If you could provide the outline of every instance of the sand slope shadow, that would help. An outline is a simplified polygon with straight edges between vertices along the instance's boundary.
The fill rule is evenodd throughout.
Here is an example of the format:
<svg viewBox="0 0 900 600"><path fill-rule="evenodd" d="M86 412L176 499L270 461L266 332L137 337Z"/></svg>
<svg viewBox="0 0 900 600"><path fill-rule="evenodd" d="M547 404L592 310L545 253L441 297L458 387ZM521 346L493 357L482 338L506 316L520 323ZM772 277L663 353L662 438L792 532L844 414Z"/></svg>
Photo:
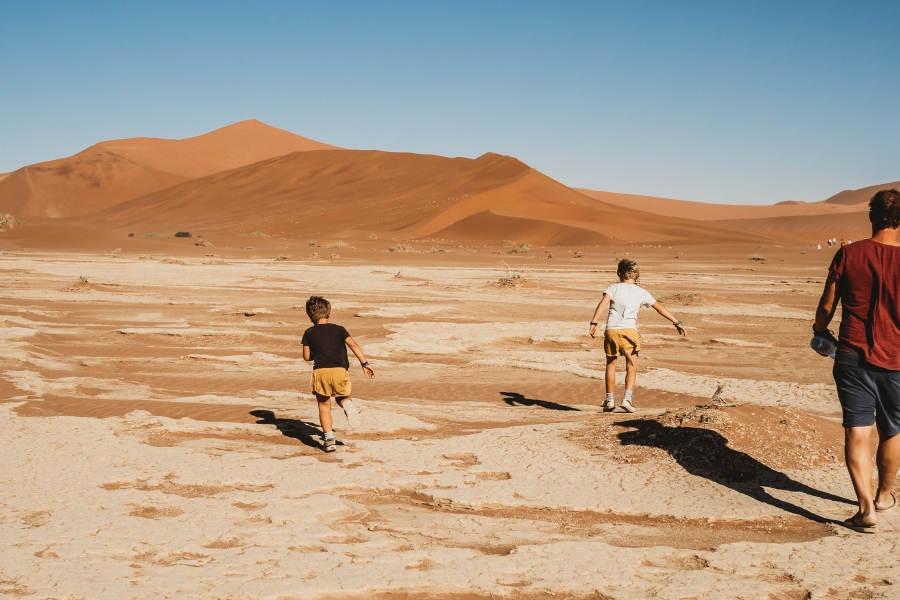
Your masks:
<svg viewBox="0 0 900 600"><path fill-rule="evenodd" d="M523 394L512 392L500 392L501 395L505 396L504 401L507 405L514 406L518 405L527 406L539 406L548 410L569 411L580 411L580 409L562 404L543 400L526 398Z"/></svg>
<svg viewBox="0 0 900 600"><path fill-rule="evenodd" d="M619 427L631 428L635 430L619 433L618 437L623 445L636 445L659 448L669 453L676 462L688 472L790 513L821 523L831 523L835 521L816 514L806 509L771 495L764 488L771 488L792 492L801 492L815 497L837 502L855 505L853 501L830 493L821 491L797 481L750 456L727 446L728 439L713 430L693 427L668 427L654 420L630 420L616 423Z"/></svg>
<svg viewBox="0 0 900 600"><path fill-rule="evenodd" d="M250 411L250 414L260 419L256 424L275 425L277 430L287 437L296 439L305 445L317 449L322 449L320 439L322 432L321 428L312 423L297 419L281 418L277 418L273 412L269 410L257 409ZM337 441L337 445L343 445L341 441Z"/></svg>

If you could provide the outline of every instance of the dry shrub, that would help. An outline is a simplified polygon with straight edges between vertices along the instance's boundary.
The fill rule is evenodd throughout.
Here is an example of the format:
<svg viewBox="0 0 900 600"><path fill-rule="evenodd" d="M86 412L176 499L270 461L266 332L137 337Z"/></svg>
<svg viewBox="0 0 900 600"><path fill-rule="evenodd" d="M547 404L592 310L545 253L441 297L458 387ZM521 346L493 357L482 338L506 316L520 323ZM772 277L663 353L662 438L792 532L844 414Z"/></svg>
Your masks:
<svg viewBox="0 0 900 600"><path fill-rule="evenodd" d="M308 247L316 247L317 243L316 241L309 241L308 243Z"/></svg>
<svg viewBox="0 0 900 600"><path fill-rule="evenodd" d="M527 242L522 242L516 246L507 250L506 253L511 254L518 254L516 253L526 254L530 251L530 244Z"/></svg>
<svg viewBox="0 0 900 600"><path fill-rule="evenodd" d="M526 284L530 279L528 274L524 267L519 271L514 271L507 263L507 273L496 282L499 287L517 287Z"/></svg>
<svg viewBox="0 0 900 600"><path fill-rule="evenodd" d="M767 259L763 256L758 254L753 254L749 256L749 260L756 261L764 261Z"/></svg>
<svg viewBox="0 0 900 600"><path fill-rule="evenodd" d="M329 246L332 248L342 248L346 246L346 245L343 241L340 241L333 243Z"/></svg>
<svg viewBox="0 0 900 600"><path fill-rule="evenodd" d="M581 258L585 256L586 255L579 251L576 251L572 257L576 259Z"/></svg>
<svg viewBox="0 0 900 600"><path fill-rule="evenodd" d="M256 236L271 237L267 233L260 231L256 231L248 234L250 236Z"/></svg>
<svg viewBox="0 0 900 600"><path fill-rule="evenodd" d="M0 230L7 227L11 229L15 226L16 222L15 217L8 213L6 214L0 215Z"/></svg>
<svg viewBox="0 0 900 600"><path fill-rule="evenodd" d="M175 233L175 237L184 238L188 238L192 237L189 231L179 231Z"/></svg>
<svg viewBox="0 0 900 600"><path fill-rule="evenodd" d="M388 248L388 251L393 252L410 252L414 251L412 247L402 243L395 245Z"/></svg>
<svg viewBox="0 0 900 600"><path fill-rule="evenodd" d="M201 239L194 243L195 246L202 247L213 247L212 243L206 240L202 239Z"/></svg>
<svg viewBox="0 0 900 600"><path fill-rule="evenodd" d="M285 255L278 255L275 260L277 261L281 261L288 260L289 258L289 256Z"/></svg>
<svg viewBox="0 0 900 600"><path fill-rule="evenodd" d="M369 239L378 239L377 235L373 233L369 235Z"/></svg>

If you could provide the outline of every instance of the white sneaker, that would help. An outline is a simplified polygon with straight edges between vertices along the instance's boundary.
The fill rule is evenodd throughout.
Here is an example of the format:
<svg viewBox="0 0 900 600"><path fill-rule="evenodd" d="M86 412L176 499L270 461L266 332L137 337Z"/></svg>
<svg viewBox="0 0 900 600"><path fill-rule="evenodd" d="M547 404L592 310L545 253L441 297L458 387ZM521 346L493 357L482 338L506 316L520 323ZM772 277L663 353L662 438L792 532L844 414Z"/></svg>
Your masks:
<svg viewBox="0 0 900 600"><path fill-rule="evenodd" d="M630 413L634 413L636 411L636 407L635 407L630 399L623 399L621 406L624 410Z"/></svg>
<svg viewBox="0 0 900 600"><path fill-rule="evenodd" d="M348 421L349 426L354 429L358 428L360 424L359 412L351 400L347 399L342 402L342 407Z"/></svg>
<svg viewBox="0 0 900 600"><path fill-rule="evenodd" d="M612 412L616 409L615 402L612 400L605 400L602 406L603 413L604 412Z"/></svg>

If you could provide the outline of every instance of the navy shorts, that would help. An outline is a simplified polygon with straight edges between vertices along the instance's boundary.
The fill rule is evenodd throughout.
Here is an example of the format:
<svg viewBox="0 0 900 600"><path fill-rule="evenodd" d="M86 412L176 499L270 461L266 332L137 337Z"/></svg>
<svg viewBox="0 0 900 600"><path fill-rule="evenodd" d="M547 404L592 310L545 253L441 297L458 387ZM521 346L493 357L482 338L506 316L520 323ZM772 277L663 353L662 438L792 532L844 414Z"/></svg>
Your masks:
<svg viewBox="0 0 900 600"><path fill-rule="evenodd" d="M888 438L900 433L900 371L890 371L867 363L855 354L838 351L834 362L833 373L843 414L843 427L865 427L877 424L879 430Z"/></svg>

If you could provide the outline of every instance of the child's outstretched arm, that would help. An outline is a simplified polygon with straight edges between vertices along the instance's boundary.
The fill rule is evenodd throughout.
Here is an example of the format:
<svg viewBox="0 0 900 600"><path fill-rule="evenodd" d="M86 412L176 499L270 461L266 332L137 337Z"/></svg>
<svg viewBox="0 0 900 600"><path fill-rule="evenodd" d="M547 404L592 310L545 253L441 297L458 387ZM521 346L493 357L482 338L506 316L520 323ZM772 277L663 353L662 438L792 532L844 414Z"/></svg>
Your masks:
<svg viewBox="0 0 900 600"><path fill-rule="evenodd" d="M681 335L686 337L686 330L680 320L673 316L671 312L667 309L658 301L650 306L657 311L662 316L670 321Z"/></svg>
<svg viewBox="0 0 900 600"><path fill-rule="evenodd" d="M348 337L345 341L347 345L360 362L366 377L370 379L375 377L374 370L368 366L368 362L360 346L354 341L352 337Z"/></svg>
<svg viewBox="0 0 900 600"><path fill-rule="evenodd" d="M610 302L610 296L605 293L604 294L596 309L592 319L591 320L590 328L589 332L591 337L594 338L596 333L597 328L598 320L600 316Z"/></svg>

